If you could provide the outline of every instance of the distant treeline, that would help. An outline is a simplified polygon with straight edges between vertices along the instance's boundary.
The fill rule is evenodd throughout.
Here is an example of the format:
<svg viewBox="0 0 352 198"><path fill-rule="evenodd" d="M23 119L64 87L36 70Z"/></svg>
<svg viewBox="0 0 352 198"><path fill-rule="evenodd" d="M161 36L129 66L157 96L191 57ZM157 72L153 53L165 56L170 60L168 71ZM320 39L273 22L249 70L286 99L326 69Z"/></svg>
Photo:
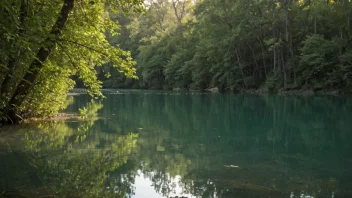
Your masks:
<svg viewBox="0 0 352 198"><path fill-rule="evenodd" d="M351 25L352 3L348 0L268 0L264 1L246 0L200 0L196 1L188 0L148 0L146 13L132 14L127 16L121 15L112 15L113 19L119 21L121 26L120 35L116 36L109 36L108 40L113 44L119 44L121 48L132 52L132 56L137 62L137 75L139 79L127 79L117 71L110 71L112 67L106 65L98 70L104 87L121 88L174 89L172 88L203 90L216 87L223 91L238 91L250 89L259 89L269 91L292 90L335 90L350 91L352 87L352 54ZM106 78L106 74L111 74L111 78Z"/></svg>

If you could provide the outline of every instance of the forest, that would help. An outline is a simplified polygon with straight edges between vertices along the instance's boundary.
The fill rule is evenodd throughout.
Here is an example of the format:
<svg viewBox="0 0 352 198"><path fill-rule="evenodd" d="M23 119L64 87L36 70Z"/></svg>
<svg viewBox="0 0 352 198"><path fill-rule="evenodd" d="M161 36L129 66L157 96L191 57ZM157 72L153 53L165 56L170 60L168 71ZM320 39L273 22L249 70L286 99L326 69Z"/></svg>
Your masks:
<svg viewBox="0 0 352 198"><path fill-rule="evenodd" d="M342 92L351 92L352 85L351 0L153 0L14 0L12 1L0 1L0 120L13 123L27 118L52 116L67 105L66 96L67 92L76 86L87 88L90 94L96 98L103 97L100 88L125 88L191 90L218 90L222 92L242 92L252 90L263 92L280 92L294 90L307 90L315 92L336 90Z"/></svg>
<svg viewBox="0 0 352 198"><path fill-rule="evenodd" d="M117 72L111 72L110 65L100 68L100 79L104 82L103 86L109 88L131 88L193 90L204 90L212 88L217 88L222 91L240 92L253 89L268 92L276 92L290 90L310 90L314 91L329 90L351 91L351 63L352 59L351 42L351 2L347 0L250 0L205 0L199 1L183 0L149 0L147 5L146 12L128 16L117 15L113 17L120 22L121 30L119 35L108 39L112 43L119 43L121 48L132 52L132 56L137 62L137 79L128 80ZM110 78L105 78L102 74L108 72L112 73Z"/></svg>

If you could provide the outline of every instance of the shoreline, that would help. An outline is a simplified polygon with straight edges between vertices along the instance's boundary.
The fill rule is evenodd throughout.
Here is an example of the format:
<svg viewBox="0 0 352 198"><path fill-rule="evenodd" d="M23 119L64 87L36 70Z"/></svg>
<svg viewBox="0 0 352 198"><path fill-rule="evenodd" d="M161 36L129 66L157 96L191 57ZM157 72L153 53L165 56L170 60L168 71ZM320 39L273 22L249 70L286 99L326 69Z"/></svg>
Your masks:
<svg viewBox="0 0 352 198"><path fill-rule="evenodd" d="M30 118L26 119L22 122L27 123L38 121L51 121L72 120L78 120L80 119L80 115L77 113L59 113L51 117L38 118Z"/></svg>
<svg viewBox="0 0 352 198"><path fill-rule="evenodd" d="M216 88L206 90L202 91L196 90L176 89L172 90L154 89L156 91L161 91L184 92L194 92L209 93L209 94L213 93L226 94L226 93L250 95L262 95L271 94L285 96L348 96L352 95L352 92L348 92L336 89L326 90L321 90L315 91L311 89L298 89L284 90L280 90L276 92L273 91L271 92L266 89L247 89L241 90L237 92L229 91L225 92L221 92ZM80 120L81 116L77 113L59 113L55 115L50 117L45 117L41 118L39 117L24 119L21 123L28 123L44 121L54 121ZM71 90L66 94L69 96L77 96L83 94L88 94L87 89L81 88L76 88ZM107 94L111 90L132 90L139 91L137 90L144 91L153 91L150 89L118 89L110 88L112 89L105 88L101 91L107 91ZM5 124L0 124L1 126Z"/></svg>
<svg viewBox="0 0 352 198"><path fill-rule="evenodd" d="M251 89L249 90L242 90L239 92L237 93L252 94L273 94L291 96L289 95L296 96L320 96L324 95L335 96L339 96L348 95L352 93L352 92L347 92L337 89L324 89L320 90L306 89L283 89L276 91L270 91L263 89Z"/></svg>
<svg viewBox="0 0 352 198"><path fill-rule="evenodd" d="M261 95L264 94L270 94L299 96L323 96L321 95L337 96L352 95L352 90L347 91L340 89L323 89L319 90L309 89L282 89L274 91L270 91L265 88L251 89L244 89L237 91L221 91L215 87L213 88L209 88L205 90L201 90L183 89L179 88L167 89L142 89L130 88L132 89L124 88L106 88L100 89L104 92L109 93L109 90L130 90L139 91L137 90L144 91L161 91L184 92L189 92L212 93L218 93L247 94ZM68 96L75 96L83 94L88 94L87 89L81 88L74 88L67 93Z"/></svg>

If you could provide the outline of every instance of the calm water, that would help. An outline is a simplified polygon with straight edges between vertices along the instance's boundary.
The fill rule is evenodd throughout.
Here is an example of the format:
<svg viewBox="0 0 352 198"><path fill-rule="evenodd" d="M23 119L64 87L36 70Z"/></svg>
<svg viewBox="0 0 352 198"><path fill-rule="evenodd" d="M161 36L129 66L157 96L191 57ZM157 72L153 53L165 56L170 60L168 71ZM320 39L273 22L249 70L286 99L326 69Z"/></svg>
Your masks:
<svg viewBox="0 0 352 198"><path fill-rule="evenodd" d="M86 116L79 120L55 121L0 128L0 197L124 197L142 198L183 197L228 198L236 197L253 198L261 197L286 198L327 198L352 197L352 97L316 96L305 97L291 96L254 96L190 93L110 90L103 102L91 102L87 95L74 96L66 112L78 112L78 108L84 109Z"/></svg>

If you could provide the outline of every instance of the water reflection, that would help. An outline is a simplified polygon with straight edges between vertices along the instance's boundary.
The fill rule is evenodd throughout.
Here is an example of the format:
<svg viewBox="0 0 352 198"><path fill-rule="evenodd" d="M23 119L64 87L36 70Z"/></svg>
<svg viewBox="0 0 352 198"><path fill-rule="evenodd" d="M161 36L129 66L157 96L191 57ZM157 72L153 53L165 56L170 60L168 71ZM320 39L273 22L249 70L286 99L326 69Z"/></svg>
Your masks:
<svg viewBox="0 0 352 198"><path fill-rule="evenodd" d="M0 144L1 192L6 191L0 197L10 197L11 193L24 194L28 197L37 197L48 195L59 197L210 197L306 197L351 197L351 168L352 163L350 137L352 124L349 119L352 108L352 102L349 98L339 97L294 97L272 96L247 96L204 94L175 94L167 92L121 92L109 96L99 108L91 103L92 112L85 119L61 122L46 122L19 128L10 133L1 133ZM75 112L90 100L85 96L77 96L74 103L66 111Z"/></svg>
<svg viewBox="0 0 352 198"><path fill-rule="evenodd" d="M138 174L135 178L135 183L133 184L133 188L135 189L134 193L132 197L144 198L148 198L153 197L153 198L172 197L185 197L194 198L196 197L186 192L184 192L182 185L181 177L179 176L173 177L167 176L168 184L160 187L157 183L154 182L152 178L155 177L153 176L159 173L155 172L149 173L146 175L142 173L144 172L140 170L139 169Z"/></svg>

